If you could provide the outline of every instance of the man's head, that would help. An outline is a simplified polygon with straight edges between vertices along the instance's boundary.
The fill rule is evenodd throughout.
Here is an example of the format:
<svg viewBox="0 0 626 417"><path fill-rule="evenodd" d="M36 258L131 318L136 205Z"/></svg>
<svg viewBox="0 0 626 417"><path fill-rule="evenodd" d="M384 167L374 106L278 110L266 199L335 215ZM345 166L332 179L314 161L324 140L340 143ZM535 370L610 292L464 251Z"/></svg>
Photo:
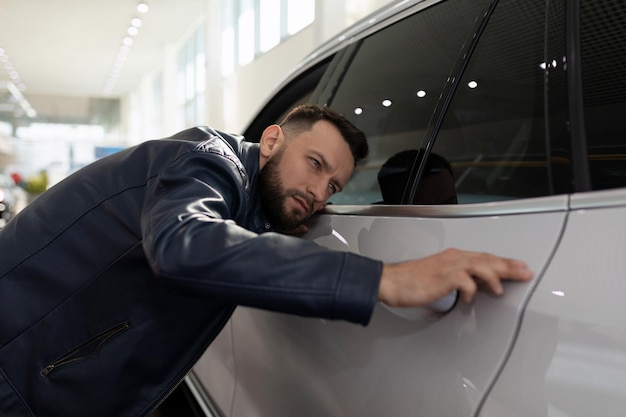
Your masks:
<svg viewBox="0 0 626 417"><path fill-rule="evenodd" d="M312 215L323 208L328 198L342 189L351 176L357 162L367 156L368 147L365 135L341 115L327 107L306 104L297 107L290 112L279 125L272 125L265 129L260 140L260 191L265 213L276 229L283 232L292 232L303 231L302 225Z"/></svg>

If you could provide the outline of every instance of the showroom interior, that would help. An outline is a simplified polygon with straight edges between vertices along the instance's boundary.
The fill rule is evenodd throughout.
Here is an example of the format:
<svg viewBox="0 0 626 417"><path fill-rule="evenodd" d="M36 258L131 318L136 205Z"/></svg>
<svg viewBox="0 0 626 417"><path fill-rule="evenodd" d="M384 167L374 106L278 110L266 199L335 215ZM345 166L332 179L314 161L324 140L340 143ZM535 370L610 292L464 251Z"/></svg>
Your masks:
<svg viewBox="0 0 626 417"><path fill-rule="evenodd" d="M626 0L0 0L0 318L0 416L293 417L345 416L560 417L624 416L626 392L626 256ZM306 118L275 126L298 103L331 106L331 112L304 105L316 115L341 113L344 130Z"/></svg>
<svg viewBox="0 0 626 417"><path fill-rule="evenodd" d="M100 157L145 140L165 137L191 126L208 125L230 132L240 132L286 76L315 48L332 39L344 29L392 1L386 0L155 0L140 1L126 0L69 2L65 0L27 1L0 0L0 173L20 184L18 210L31 198L77 169Z"/></svg>

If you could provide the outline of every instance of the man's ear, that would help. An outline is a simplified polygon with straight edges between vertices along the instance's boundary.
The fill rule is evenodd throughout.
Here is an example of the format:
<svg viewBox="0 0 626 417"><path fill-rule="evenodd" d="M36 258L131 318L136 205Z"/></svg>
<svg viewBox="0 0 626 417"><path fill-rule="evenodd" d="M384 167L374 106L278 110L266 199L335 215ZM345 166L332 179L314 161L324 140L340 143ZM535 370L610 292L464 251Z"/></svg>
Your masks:
<svg viewBox="0 0 626 417"><path fill-rule="evenodd" d="M279 125L274 124L269 126L264 130L260 139L260 152L261 166L264 165L265 161L280 147L284 138L282 134L282 130Z"/></svg>

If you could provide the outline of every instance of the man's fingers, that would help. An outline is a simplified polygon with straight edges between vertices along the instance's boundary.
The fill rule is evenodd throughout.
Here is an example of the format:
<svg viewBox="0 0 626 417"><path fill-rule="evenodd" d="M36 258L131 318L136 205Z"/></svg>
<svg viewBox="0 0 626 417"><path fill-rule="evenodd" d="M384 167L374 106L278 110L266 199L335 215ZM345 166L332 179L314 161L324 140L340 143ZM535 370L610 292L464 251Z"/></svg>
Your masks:
<svg viewBox="0 0 626 417"><path fill-rule="evenodd" d="M469 303L471 302L473 298L477 291L477 285L475 281L470 277L468 276L463 278L457 285L457 289L459 290L461 298L464 302Z"/></svg>
<svg viewBox="0 0 626 417"><path fill-rule="evenodd" d="M509 272L506 277L507 278L512 280L525 281L533 278L534 274L528 267L526 263L518 260L509 259L510 266L509 267Z"/></svg>
<svg viewBox="0 0 626 417"><path fill-rule="evenodd" d="M468 270L469 273L473 279L486 286L494 295L502 295L504 291L502 283L502 280L526 281L534 277L532 272L525 263L518 260L503 258L491 254L481 253L476 256Z"/></svg>
<svg viewBox="0 0 626 417"><path fill-rule="evenodd" d="M451 249L447 249L439 253L425 258L394 264L384 264L379 291L379 299L391 306L421 306L429 304L457 289L465 302L471 302L479 288L484 287L494 294L499 295L504 294L502 280L526 281L533 277L533 273L528 268L525 263L517 260L500 257L492 254Z"/></svg>

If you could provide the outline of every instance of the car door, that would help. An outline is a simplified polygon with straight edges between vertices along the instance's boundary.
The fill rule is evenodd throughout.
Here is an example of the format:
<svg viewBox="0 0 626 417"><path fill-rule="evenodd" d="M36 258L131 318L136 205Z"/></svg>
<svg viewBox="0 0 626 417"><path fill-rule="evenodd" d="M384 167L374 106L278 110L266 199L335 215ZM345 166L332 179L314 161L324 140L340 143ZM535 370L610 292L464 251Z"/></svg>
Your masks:
<svg viewBox="0 0 626 417"><path fill-rule="evenodd" d="M623 319L626 309L623 298L626 289L624 253L626 249L626 143L626 80L623 63L626 59L626 39L623 22L626 17L626 3L614 0L567 2L568 18L576 30L569 33L576 60L569 60L569 74L574 80L569 93L571 105L577 113L572 124L575 147L581 156L575 160L579 187L570 199L567 225L557 251L527 305L517 342L507 363L482 407L480 415L484 417L531 415L580 417L592 415L611 416L624 415L626 392L626 325Z"/></svg>
<svg viewBox="0 0 626 417"><path fill-rule="evenodd" d="M503 298L480 293L471 304L458 302L446 313L425 309L393 309L379 303L367 327L238 307L230 323L237 389L225 414L233 416L287 416L474 415L507 359L520 326L523 310L560 240L567 210L567 197L563 192L569 185L568 134L564 125L552 121L564 120L563 94L547 95L545 51L563 49L562 26L558 13L541 1L449 1L423 2L403 12L391 23L382 25L337 54L310 99L332 105L368 134L371 156L358 169L344 191L333 198L325 214L316 217L307 238L331 249L353 251L388 263L426 256L450 247L489 252L525 260L536 273L534 281L524 284L507 284ZM558 92L564 75L556 72L549 88Z"/></svg>

